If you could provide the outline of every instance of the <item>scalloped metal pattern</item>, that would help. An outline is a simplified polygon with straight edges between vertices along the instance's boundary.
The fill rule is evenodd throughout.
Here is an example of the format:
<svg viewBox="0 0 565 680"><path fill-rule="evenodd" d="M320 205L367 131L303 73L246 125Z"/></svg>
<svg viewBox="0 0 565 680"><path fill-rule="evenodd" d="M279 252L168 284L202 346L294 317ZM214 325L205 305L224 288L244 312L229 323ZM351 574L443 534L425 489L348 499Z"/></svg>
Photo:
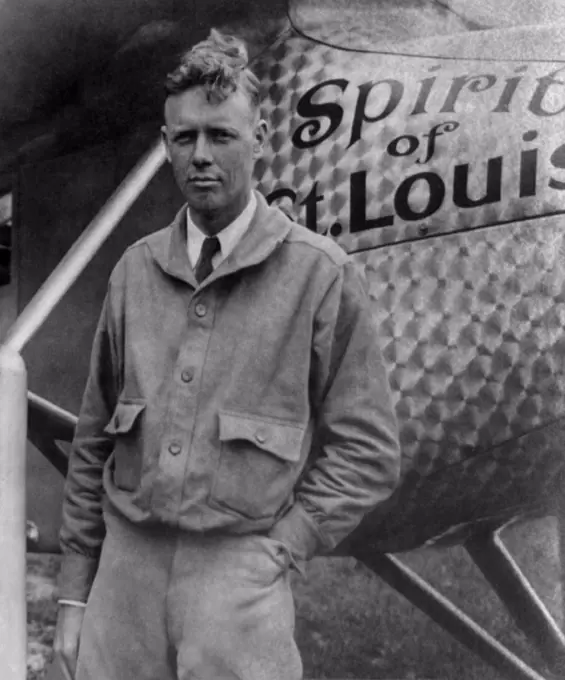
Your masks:
<svg viewBox="0 0 565 680"><path fill-rule="evenodd" d="M438 469L433 473L423 476L412 470L408 471L396 493L385 503L367 516L342 547L344 552L354 552L356 543L369 544L377 552L400 552L412 550L426 544L453 545L465 540L482 527L495 529L514 519L555 512L555 501L565 479L565 458L563 454L563 442L565 438L565 422L561 420L502 444L480 454Z"/></svg>
<svg viewBox="0 0 565 680"><path fill-rule="evenodd" d="M454 113L409 117L415 100L401 100L393 114L378 123L364 123L361 138L351 145L352 121L361 82L391 78L402 84L404 96L423 79L449 68L431 59L347 53L292 36L263 59L258 72L270 86L265 110L272 124L271 151L257 166L258 187L267 195L275 189L288 188L296 192L296 200L282 198L279 204L301 221L305 219L304 202L317 182L317 231L332 234L331 225L341 224L340 242L365 269L400 424L404 474L402 484L391 500L364 521L356 535L372 541L379 550L409 550L470 522L505 520L550 504L565 463L562 433L556 436L554 422L565 414L565 217L565 193L549 185L552 178L564 179L548 161L562 142L561 127L552 116L534 118L530 111L502 119L492 110L500 100L500 91L492 98L470 95ZM308 121L294 112L307 89L330 78L347 80L345 90L331 85L318 102L338 102L343 110L342 122L324 142L298 149L292 137ZM411 173L431 173L445 182L445 198L440 208L426 219L402 220L397 216L398 187ZM455 205L449 194L455 164L468 164L468 196L476 198L485 195L486 159L503 156L498 200L466 208ZM498 64L495 71L501 83L516 83L515 96L507 107L525 110L532 98L532 87L555 68L553 64ZM392 140L405 134L422 140L431 127L448 119L459 123L457 131L439 137L434 154L424 164L422 154L395 157L386 150ZM395 214L394 225L349 233L351 174L366 171L366 214L372 218ZM303 129L303 139L321 136L329 123L321 115L318 124ZM430 197L416 188L410 198L413 213L420 211ZM477 66L462 62L449 65L451 82ZM524 169L524 152L530 152L529 168ZM509 81L528 72L528 81ZM479 90L489 79L477 80ZM445 87L438 102L445 102ZM479 68L488 75L489 65Z"/></svg>
<svg viewBox="0 0 565 680"><path fill-rule="evenodd" d="M443 465L515 437L561 416L565 411L565 246L562 219L544 218L534 222L507 225L364 252L355 256L364 265L396 402L396 409L402 425L401 438L404 457L423 474L432 471L437 461Z"/></svg>
<svg viewBox="0 0 565 680"><path fill-rule="evenodd" d="M400 424L404 474L402 484L390 501L370 515L356 535L375 542L376 549L390 551L408 550L443 536L443 542L457 541L471 525L487 521L496 525L525 513L550 509L565 473L564 427L565 395L565 263L563 259L563 225L559 218L544 218L534 222L507 225L369 251L355 256L365 267Z"/></svg>

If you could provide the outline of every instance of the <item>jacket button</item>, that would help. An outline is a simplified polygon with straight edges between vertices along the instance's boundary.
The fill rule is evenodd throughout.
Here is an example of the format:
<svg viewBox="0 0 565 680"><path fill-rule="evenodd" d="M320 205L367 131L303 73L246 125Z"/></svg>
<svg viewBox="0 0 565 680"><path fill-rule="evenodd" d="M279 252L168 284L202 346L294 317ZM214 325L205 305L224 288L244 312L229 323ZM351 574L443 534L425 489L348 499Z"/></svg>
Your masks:
<svg viewBox="0 0 565 680"><path fill-rule="evenodd" d="M195 311L197 316L199 317L203 317L206 315L207 309L206 305L202 303L197 303L195 307Z"/></svg>
<svg viewBox="0 0 565 680"><path fill-rule="evenodd" d="M182 371L181 378L183 382L188 383L192 381L194 376L194 373L192 369L187 369Z"/></svg>
<svg viewBox="0 0 565 680"><path fill-rule="evenodd" d="M261 429L256 431L255 436L256 441L257 441L262 444L263 442L264 444L267 439L267 432Z"/></svg>
<svg viewBox="0 0 565 680"><path fill-rule="evenodd" d="M168 449L171 454L176 456L177 455L181 452L181 446L177 443L173 443L171 444L170 444Z"/></svg>

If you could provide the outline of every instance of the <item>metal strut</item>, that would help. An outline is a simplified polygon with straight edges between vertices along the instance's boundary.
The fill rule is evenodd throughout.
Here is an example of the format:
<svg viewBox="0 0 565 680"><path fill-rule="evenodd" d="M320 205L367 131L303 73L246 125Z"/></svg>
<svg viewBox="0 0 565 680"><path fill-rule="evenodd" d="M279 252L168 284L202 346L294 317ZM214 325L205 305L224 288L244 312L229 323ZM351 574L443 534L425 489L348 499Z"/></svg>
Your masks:
<svg viewBox="0 0 565 680"><path fill-rule="evenodd" d="M44 456L64 477L67 473L68 463L67 453L58 445L57 441L71 442L77 422L77 417L65 410L28 390L28 438Z"/></svg>
<svg viewBox="0 0 565 680"><path fill-rule="evenodd" d="M500 643L438 591L394 556L380 553L371 554L368 550L356 549L355 556L387 583L405 597L414 605L430 617L456 639L510 680L547 680Z"/></svg>
<svg viewBox="0 0 565 680"><path fill-rule="evenodd" d="M542 601L505 546L498 532L490 532L477 536L466 542L465 546L470 556L506 607L518 626L539 651L550 667L560 677L565 677L565 636Z"/></svg>
<svg viewBox="0 0 565 680"><path fill-rule="evenodd" d="M561 577L560 584L561 582L562 610L565 616L565 479L563 479L560 488L564 491L560 495L558 501L557 513L559 538L559 549L560 553Z"/></svg>

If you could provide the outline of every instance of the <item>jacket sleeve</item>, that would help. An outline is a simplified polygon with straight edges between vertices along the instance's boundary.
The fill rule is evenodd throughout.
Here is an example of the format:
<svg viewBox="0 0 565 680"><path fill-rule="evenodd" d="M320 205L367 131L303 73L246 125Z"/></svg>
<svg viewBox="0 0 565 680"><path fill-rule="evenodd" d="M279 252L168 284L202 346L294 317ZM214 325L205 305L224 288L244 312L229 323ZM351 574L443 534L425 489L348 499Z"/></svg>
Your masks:
<svg viewBox="0 0 565 680"><path fill-rule="evenodd" d="M112 326L108 293L105 300L94 338L90 363L90 369L69 458L69 466L64 489L60 543L63 555L58 582L59 599L86 601L97 570L101 547L105 534L105 528L102 512L102 479L103 467L112 450L113 439L103 431L113 412L119 391L118 382L118 353Z"/></svg>
<svg viewBox="0 0 565 680"><path fill-rule="evenodd" d="M353 262L348 260L327 292L318 310L314 326L311 372L311 399L316 421L317 456L295 488L295 502L287 514L274 525L269 535L286 543L297 559L308 559L316 554L331 551L356 527L366 513L391 495L398 482L400 471L400 455L396 417L365 281Z"/></svg>

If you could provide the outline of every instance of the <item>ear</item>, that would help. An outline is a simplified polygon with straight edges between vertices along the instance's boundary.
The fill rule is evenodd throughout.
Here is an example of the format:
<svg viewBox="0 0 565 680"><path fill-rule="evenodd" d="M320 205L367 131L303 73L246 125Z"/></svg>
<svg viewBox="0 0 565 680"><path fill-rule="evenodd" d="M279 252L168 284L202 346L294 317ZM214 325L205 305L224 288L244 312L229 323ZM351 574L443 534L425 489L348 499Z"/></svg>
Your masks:
<svg viewBox="0 0 565 680"><path fill-rule="evenodd" d="M263 154L265 144L268 133L268 126L267 122L263 119L259 119L255 127L254 136L253 155L254 159L260 158Z"/></svg>
<svg viewBox="0 0 565 680"><path fill-rule="evenodd" d="M165 149L166 155L168 161L171 162L171 157L168 138L166 125L161 126L161 136L163 144Z"/></svg>

